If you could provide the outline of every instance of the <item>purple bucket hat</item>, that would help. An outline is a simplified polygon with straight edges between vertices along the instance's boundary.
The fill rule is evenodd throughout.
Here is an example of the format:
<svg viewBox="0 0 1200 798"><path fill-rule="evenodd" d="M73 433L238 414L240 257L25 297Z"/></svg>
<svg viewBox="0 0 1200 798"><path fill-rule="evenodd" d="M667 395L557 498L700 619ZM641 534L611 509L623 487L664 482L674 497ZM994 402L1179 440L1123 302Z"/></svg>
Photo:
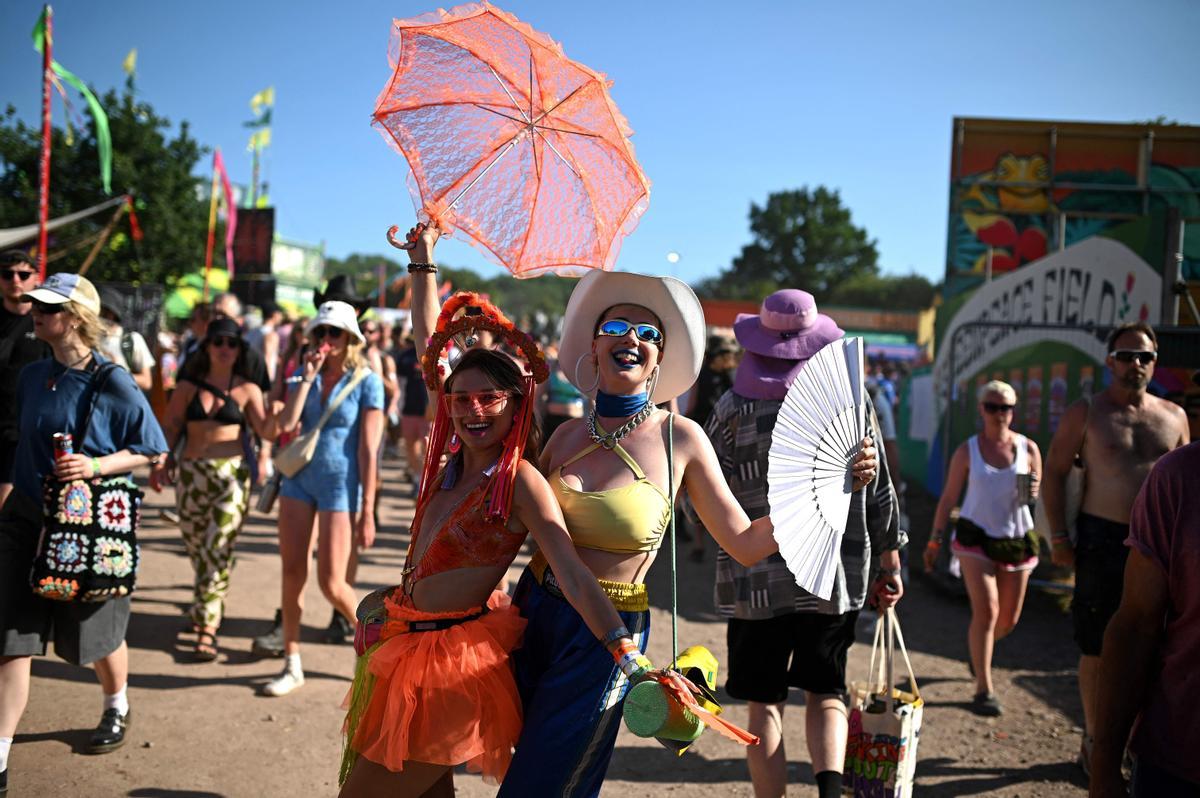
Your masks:
<svg viewBox="0 0 1200 798"><path fill-rule="evenodd" d="M751 399L782 399L793 381L808 359L828 344L843 337L844 333L830 317L819 313L812 294L796 289L783 289L772 294L763 301L759 314L739 314L734 325L735 337L747 352L739 365L733 389L735 393Z"/></svg>
<svg viewBox="0 0 1200 798"><path fill-rule="evenodd" d="M827 344L842 337L844 333L829 316L818 313L814 298L807 292L795 289L783 289L772 294L763 301L759 314L739 314L734 325L735 336L745 350L764 356L790 360L806 360Z"/></svg>

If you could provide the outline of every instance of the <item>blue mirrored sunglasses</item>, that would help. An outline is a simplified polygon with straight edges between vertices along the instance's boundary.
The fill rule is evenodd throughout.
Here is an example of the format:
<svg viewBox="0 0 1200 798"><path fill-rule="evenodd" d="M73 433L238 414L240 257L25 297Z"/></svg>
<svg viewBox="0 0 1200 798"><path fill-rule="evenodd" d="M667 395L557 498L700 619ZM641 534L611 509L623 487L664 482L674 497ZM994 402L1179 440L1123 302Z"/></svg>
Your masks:
<svg viewBox="0 0 1200 798"><path fill-rule="evenodd" d="M625 337L632 328L639 340L661 346L663 339L663 334L658 328L650 324L643 323L635 324L623 319L610 319L600 324L596 334L600 336Z"/></svg>

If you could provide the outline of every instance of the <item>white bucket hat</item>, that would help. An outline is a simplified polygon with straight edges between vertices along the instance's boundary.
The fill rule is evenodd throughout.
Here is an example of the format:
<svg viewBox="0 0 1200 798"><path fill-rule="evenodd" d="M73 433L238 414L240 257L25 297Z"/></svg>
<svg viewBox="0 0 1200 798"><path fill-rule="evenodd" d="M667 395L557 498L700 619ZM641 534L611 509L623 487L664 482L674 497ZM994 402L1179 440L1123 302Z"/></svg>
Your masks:
<svg viewBox="0 0 1200 798"><path fill-rule="evenodd" d="M310 335L314 329L320 326L329 326L345 330L361 343L365 343L365 339L358 325L356 311L351 305L344 301L330 301L322 302L318 308L316 316L308 322L305 328L306 335Z"/></svg>
<svg viewBox="0 0 1200 798"><path fill-rule="evenodd" d="M615 305L638 305L652 311L663 323L664 348L657 381L651 401L661 403L681 395L693 385L701 370L705 348L705 323L702 307L694 292L686 283L674 278L631 273L593 270L588 272L575 287L567 305L559 351L559 357L564 375L581 391L594 387L591 381L596 372L590 361L591 348L597 323L604 312ZM588 380L588 385L579 385L577 379Z"/></svg>

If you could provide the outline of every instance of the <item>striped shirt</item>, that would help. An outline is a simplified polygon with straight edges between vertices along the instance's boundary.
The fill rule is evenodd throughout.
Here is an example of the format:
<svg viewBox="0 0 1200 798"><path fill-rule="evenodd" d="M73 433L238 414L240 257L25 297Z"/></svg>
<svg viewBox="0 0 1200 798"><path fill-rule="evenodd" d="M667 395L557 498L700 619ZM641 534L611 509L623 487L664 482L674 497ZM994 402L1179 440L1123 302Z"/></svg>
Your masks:
<svg viewBox="0 0 1200 798"><path fill-rule="evenodd" d="M747 620L759 620L797 612L839 615L863 608L867 595L873 555L901 547L897 498L881 450L875 481L852 494L846 531L841 544L841 555L830 599L825 601L799 587L780 554L773 554L750 567L742 566L722 549L718 549L714 598L719 615ZM729 390L720 398L705 426L732 492L751 520L769 514L767 476L768 456L772 434L782 401L748 399ZM882 440L873 411L870 422L875 440Z"/></svg>

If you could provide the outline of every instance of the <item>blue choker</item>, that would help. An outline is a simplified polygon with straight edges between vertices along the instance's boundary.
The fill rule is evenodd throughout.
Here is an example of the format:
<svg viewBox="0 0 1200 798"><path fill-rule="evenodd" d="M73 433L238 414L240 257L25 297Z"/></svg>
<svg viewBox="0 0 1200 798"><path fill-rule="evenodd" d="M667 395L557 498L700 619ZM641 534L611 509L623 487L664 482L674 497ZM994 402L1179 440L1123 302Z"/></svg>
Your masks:
<svg viewBox="0 0 1200 798"><path fill-rule="evenodd" d="M601 417L616 418L634 415L642 409L648 401L648 394L644 392L632 395L613 395L598 391L596 397L595 404L596 414Z"/></svg>

